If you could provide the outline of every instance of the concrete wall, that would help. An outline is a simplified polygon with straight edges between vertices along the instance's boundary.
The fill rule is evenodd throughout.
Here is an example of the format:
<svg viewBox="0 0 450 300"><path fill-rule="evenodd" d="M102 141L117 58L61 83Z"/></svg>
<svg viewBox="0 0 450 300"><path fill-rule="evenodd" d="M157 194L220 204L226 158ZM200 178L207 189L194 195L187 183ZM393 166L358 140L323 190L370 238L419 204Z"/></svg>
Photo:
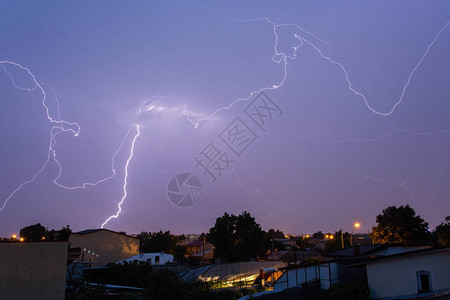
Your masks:
<svg viewBox="0 0 450 300"><path fill-rule="evenodd" d="M133 256L139 254L139 239L125 235L106 230L101 230L86 234L71 234L69 240L71 247L81 247L82 254L78 260L91 261L93 267L100 266Z"/></svg>
<svg viewBox="0 0 450 300"><path fill-rule="evenodd" d="M68 246L68 242L24 242L20 243L0 243L0 299L5 300L16 299L25 300L29 299L36 300L43 299L47 300L58 299L64 299Z"/></svg>
<svg viewBox="0 0 450 300"><path fill-rule="evenodd" d="M450 288L450 251L444 252L436 252L426 253L419 255L400 257L368 264L366 268L371 298L380 298L409 295L413 295L417 293L418 289L416 271L423 270L431 272L431 282L433 291Z"/></svg>

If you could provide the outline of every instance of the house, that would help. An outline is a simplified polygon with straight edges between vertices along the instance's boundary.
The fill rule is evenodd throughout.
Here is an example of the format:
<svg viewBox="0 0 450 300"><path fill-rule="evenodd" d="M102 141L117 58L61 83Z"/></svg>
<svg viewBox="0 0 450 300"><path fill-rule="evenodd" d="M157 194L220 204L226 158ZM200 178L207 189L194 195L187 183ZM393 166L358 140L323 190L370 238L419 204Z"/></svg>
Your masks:
<svg viewBox="0 0 450 300"><path fill-rule="evenodd" d="M307 240L306 239L306 244L309 244L313 246L318 249L323 250L325 250L325 247L327 243L329 240L327 239L322 239L313 237Z"/></svg>
<svg viewBox="0 0 450 300"><path fill-rule="evenodd" d="M174 258L173 256L169 254L165 254L164 252L159 252L161 253L141 253L137 255L124 259L116 261L115 263L117 264L132 263L136 262L137 263L147 263L151 265L164 265L173 262Z"/></svg>
<svg viewBox="0 0 450 300"><path fill-rule="evenodd" d="M102 266L123 259L139 254L140 240L135 237L105 229L90 229L70 234L69 241L72 247L81 247L81 254L76 261L79 262L90 262L92 267Z"/></svg>
<svg viewBox="0 0 450 300"><path fill-rule="evenodd" d="M296 246L296 242L295 241L288 238L273 238L274 242L281 243L282 245L287 247L291 247L291 248Z"/></svg>
<svg viewBox="0 0 450 300"><path fill-rule="evenodd" d="M431 245L425 244L421 245L417 244L414 245L400 244L391 245L385 244L383 245L357 245L332 252L328 254L328 259L320 256L315 259L305 260L305 262L297 266L289 266L283 269L285 273L274 283L274 289L284 289L299 286L306 286L309 284L315 284L323 289L327 289L333 284L340 282L346 282L357 281L367 284L367 273L364 263L378 257L385 257L393 255L431 249Z"/></svg>
<svg viewBox="0 0 450 300"><path fill-rule="evenodd" d="M339 282L343 282L358 281L365 282L366 274L364 266L354 266L354 264L361 261L361 258L347 258L345 259L330 259L325 261L321 261L309 263L304 263L297 266L290 266L286 268L282 268L283 273L274 284L274 290L282 290L299 286L306 287L312 285L320 287L322 289L327 289L332 285Z"/></svg>
<svg viewBox="0 0 450 300"><path fill-rule="evenodd" d="M67 241L19 242L9 242L0 242L0 299L64 299L65 295L66 267L68 260L68 245Z"/></svg>
<svg viewBox="0 0 450 300"><path fill-rule="evenodd" d="M440 249L424 249L410 252L406 252L380 257L364 263L367 271L367 279L371 298L376 299L413 299L425 297L431 299L440 295L447 295L446 299L450 299L450 248L444 248Z"/></svg>
<svg viewBox="0 0 450 300"><path fill-rule="evenodd" d="M203 239L200 239L196 240L187 244L186 245L187 256L189 256L199 254L203 255L203 253L213 249L214 247L212 244L207 242Z"/></svg>

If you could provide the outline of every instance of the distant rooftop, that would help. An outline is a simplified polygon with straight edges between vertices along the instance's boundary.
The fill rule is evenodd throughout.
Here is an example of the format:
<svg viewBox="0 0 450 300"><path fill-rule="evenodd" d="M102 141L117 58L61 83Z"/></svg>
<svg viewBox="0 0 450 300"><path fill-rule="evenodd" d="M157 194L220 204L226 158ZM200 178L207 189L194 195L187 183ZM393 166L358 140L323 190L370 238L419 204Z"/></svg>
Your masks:
<svg viewBox="0 0 450 300"><path fill-rule="evenodd" d="M117 234L124 235L128 237L137 239L137 237L114 231L107 229L88 229L81 231L77 232L73 232L73 234L83 235L88 234L94 233L100 231L106 231L111 232Z"/></svg>
<svg viewBox="0 0 450 300"><path fill-rule="evenodd" d="M73 232L76 234L87 234L102 230L103 229L89 229L81 231L77 232Z"/></svg>

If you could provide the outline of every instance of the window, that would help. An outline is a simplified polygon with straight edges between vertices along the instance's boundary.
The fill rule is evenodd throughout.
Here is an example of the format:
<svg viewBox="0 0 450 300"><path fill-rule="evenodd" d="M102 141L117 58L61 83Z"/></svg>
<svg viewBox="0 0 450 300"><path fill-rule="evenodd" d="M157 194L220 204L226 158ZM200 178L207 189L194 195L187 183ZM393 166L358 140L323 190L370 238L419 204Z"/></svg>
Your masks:
<svg viewBox="0 0 450 300"><path fill-rule="evenodd" d="M418 288L419 293L429 292L432 291L431 278L431 273L428 271L421 270L416 272L417 276Z"/></svg>
<svg viewBox="0 0 450 300"><path fill-rule="evenodd" d="M158 264L159 264L159 256L155 256L155 263Z"/></svg>

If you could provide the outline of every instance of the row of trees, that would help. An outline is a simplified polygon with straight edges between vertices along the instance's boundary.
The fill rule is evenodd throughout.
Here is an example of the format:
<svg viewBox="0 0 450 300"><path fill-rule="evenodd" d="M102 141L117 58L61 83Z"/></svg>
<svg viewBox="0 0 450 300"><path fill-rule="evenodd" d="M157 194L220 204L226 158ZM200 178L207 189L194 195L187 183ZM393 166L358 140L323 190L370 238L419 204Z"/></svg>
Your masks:
<svg viewBox="0 0 450 300"><path fill-rule="evenodd" d="M215 246L215 256L219 258L223 261L242 261L259 258L264 258L268 250L273 248L273 239L286 237L282 231L272 229L267 232L263 231L261 227L248 212L244 212L240 215L236 216L232 214L225 213L222 217L217 218L215 223L205 238ZM414 211L408 204L404 206L390 206L384 209L381 214L377 215L376 220L377 225L372 228L372 232L369 236L375 244L396 243L409 243L432 242L436 245L446 246L450 246L450 216L446 217L444 222L438 225L434 231L430 231L429 224ZM342 248L342 236L344 240L344 246L350 246L351 234L347 232L336 231L333 235L334 239L329 239L326 246L326 251L333 251ZM307 246L307 240L293 238L298 246L303 247ZM313 237L323 239L325 234L320 231L313 234ZM275 248L281 249L284 246L275 243Z"/></svg>
<svg viewBox="0 0 450 300"><path fill-rule="evenodd" d="M239 215L224 213L224 215L216 219L215 225L211 227L206 235L206 240L215 246L215 256L225 262L246 261L259 258L265 258L268 251L274 248L281 249L285 246L273 240L286 237L282 231L271 229L266 233L247 211ZM375 244L394 243L432 242L444 246L450 246L450 216L446 217L444 221L436 227L434 231L430 231L427 222L415 213L414 209L407 205L405 206L390 206L384 209L376 218L377 225L373 227L370 237ZM185 261L186 247L180 245L180 240L187 239L184 235L179 236L173 235L170 231L143 232L137 236L141 241L141 252L165 252L173 255L176 261ZM21 229L20 234L26 241L53 240L68 240L71 232L69 225L59 230L49 230L39 223ZM351 236L348 232L342 233L338 230L327 243L325 251L332 251L341 248L343 235L345 247L350 245ZM301 239L294 239L301 248L308 245ZM321 231L314 233L313 237L324 239L324 235Z"/></svg>
<svg viewBox="0 0 450 300"><path fill-rule="evenodd" d="M46 240L50 241L57 240L68 240L71 233L72 232L69 225L59 230L53 230L55 229L50 230L39 223L33 225L27 226L20 230L20 237L24 238L27 241L37 241Z"/></svg>

